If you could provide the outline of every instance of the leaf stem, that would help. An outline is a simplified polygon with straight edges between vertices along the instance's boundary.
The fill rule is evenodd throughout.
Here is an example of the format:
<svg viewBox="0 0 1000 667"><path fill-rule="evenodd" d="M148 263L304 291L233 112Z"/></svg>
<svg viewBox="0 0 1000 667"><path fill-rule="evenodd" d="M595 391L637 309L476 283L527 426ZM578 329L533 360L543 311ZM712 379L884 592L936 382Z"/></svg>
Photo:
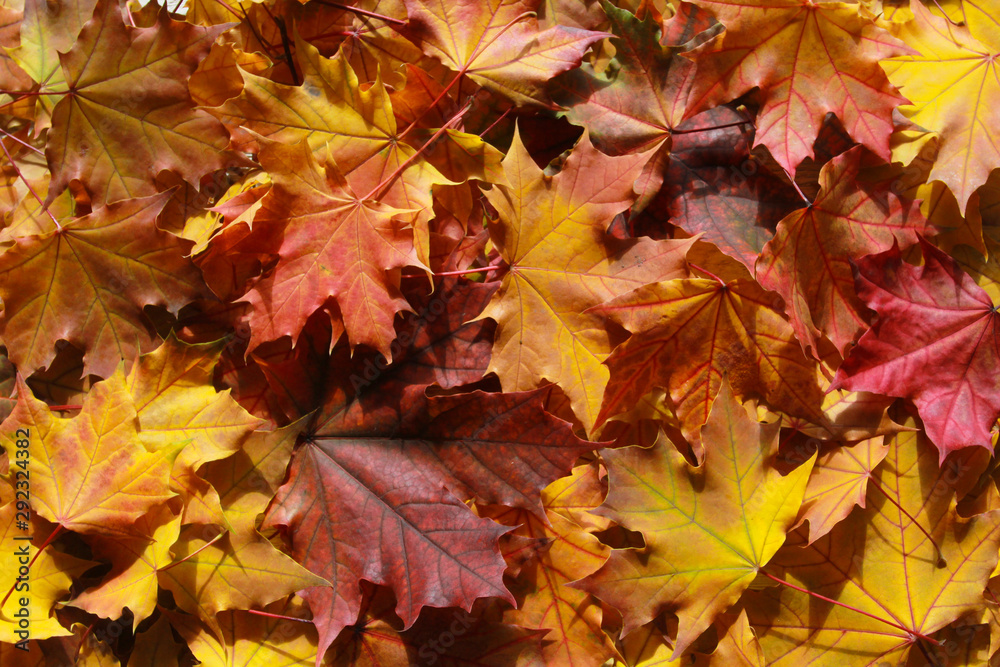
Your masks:
<svg viewBox="0 0 1000 667"><path fill-rule="evenodd" d="M213 0L218 4L225 8L238 18L245 19L247 18L245 14L243 15L236 11L233 7L223 0Z"/></svg>
<svg viewBox="0 0 1000 667"><path fill-rule="evenodd" d="M304 619L285 615L275 614L258 610L248 609L246 611L251 614L276 619L294 621L312 624L314 622L310 619Z"/></svg>
<svg viewBox="0 0 1000 667"><path fill-rule="evenodd" d="M780 452L784 450L788 442L797 434L801 432L801 430L798 426L794 424L788 427L790 431L779 443L778 451Z"/></svg>
<svg viewBox="0 0 1000 667"><path fill-rule="evenodd" d="M38 154L45 156L43 151L19 138L15 135L8 132L0 128L0 133L9 138L13 140L26 148L33 151Z"/></svg>
<svg viewBox="0 0 1000 667"><path fill-rule="evenodd" d="M488 127L484 130L478 135L481 139L487 134L507 116L513 109L513 107L509 107Z"/></svg>
<svg viewBox="0 0 1000 667"><path fill-rule="evenodd" d="M61 232L63 228L40 197L32 185L24 176L20 169L16 164L13 158L4 143L0 140L0 145L10 164L19 178L24 182L27 188L56 226L57 231Z"/></svg>
<svg viewBox="0 0 1000 667"><path fill-rule="evenodd" d="M282 42L282 46L286 64L289 70L292 81L295 86L302 84L295 66L292 54L290 42L285 23L283 19L274 15L266 3L263 6L266 12L278 29Z"/></svg>
<svg viewBox="0 0 1000 667"><path fill-rule="evenodd" d="M206 549L224 536L227 531L223 530L211 540L200 547L191 553L179 560L171 563L165 567L157 571L159 572L165 572L182 563L192 558L202 551Z"/></svg>
<svg viewBox="0 0 1000 667"><path fill-rule="evenodd" d="M242 18L246 23L247 26L250 30L254 37L264 48L268 52L275 49L270 43L266 41L258 31L250 20L247 11L240 7Z"/></svg>
<svg viewBox="0 0 1000 667"><path fill-rule="evenodd" d="M96 620L88 626L85 631L76 650L74 664L78 664L80 654L83 648L88 637L91 633L96 624Z"/></svg>
<svg viewBox="0 0 1000 667"><path fill-rule="evenodd" d="M431 145L437 142L443 133L448 130L450 126L456 123L471 107L471 102L458 111L453 117L434 133L430 139L426 142L412 155L408 158L387 178L381 182L361 200L367 200L371 199L377 195L381 195L383 189L392 184L395 180L410 164L414 160Z"/></svg>
<svg viewBox="0 0 1000 667"><path fill-rule="evenodd" d="M793 186L803 200L811 207L813 203L804 193L794 178L789 175L790 181Z"/></svg>
<svg viewBox="0 0 1000 667"><path fill-rule="evenodd" d="M913 638L923 639L931 643L936 646L941 646L942 643L928 636L913 630L908 629L903 626L852 606L808 590L781 579L759 568L759 573L782 585L824 601L851 610L888 625L903 631Z"/></svg>
<svg viewBox="0 0 1000 667"><path fill-rule="evenodd" d="M721 284L719 285L725 286L726 282L716 275L697 265L690 263L689 264L690 267L702 272L706 274Z"/></svg>
<svg viewBox="0 0 1000 667"><path fill-rule="evenodd" d="M487 273L498 270L501 267L498 265L489 265L489 266L477 268L471 268L463 270L436 273L432 274L436 277L457 276L468 275L478 273Z"/></svg>
<svg viewBox="0 0 1000 667"><path fill-rule="evenodd" d="M62 525L57 523L54 529L42 545L38 549L27 566L29 570L42 552L58 535L62 529ZM4 606L12 593L13 593L17 585L17 579L11 587L0 603L0 609Z"/></svg>
<svg viewBox="0 0 1000 667"><path fill-rule="evenodd" d="M374 12L328 0L315 0L317 4L328 6L341 9L347 11L363 16L379 19L391 24L400 25L405 25L406 21Z"/></svg>
<svg viewBox="0 0 1000 667"><path fill-rule="evenodd" d="M311 39L320 40L332 37L355 37L361 34L368 32L367 30L361 30L356 32L348 31L332 31L316 35Z"/></svg>
<svg viewBox="0 0 1000 667"><path fill-rule="evenodd" d="M868 477L869 485L879 491L885 497L905 516L924 534L934 547L937 554L937 568L943 568L947 566L947 562L938 544L926 529L906 510L892 497L886 491L874 478L869 472Z"/></svg>
<svg viewBox="0 0 1000 667"><path fill-rule="evenodd" d="M448 92L459 80L464 72L464 68L456 75L438 95L427 108L417 115L411 123L405 128L403 132L397 135L397 141L402 140L431 109L435 108L440 101L445 97Z"/></svg>
<svg viewBox="0 0 1000 667"><path fill-rule="evenodd" d="M50 411L62 411L75 410L82 409L82 405L55 405L53 406L48 406Z"/></svg>
<svg viewBox="0 0 1000 667"><path fill-rule="evenodd" d="M703 132L740 126L749 124L752 125L752 121L748 120L741 120L712 127L700 128L694 128L682 130L672 130L669 132L673 135L693 134L691 133Z"/></svg>
<svg viewBox="0 0 1000 667"><path fill-rule="evenodd" d="M928 667L941 667L940 662L934 658L923 644L924 643L918 640L916 643L921 652L924 656L927 661Z"/></svg>
<svg viewBox="0 0 1000 667"><path fill-rule="evenodd" d="M942 7L938 0L932 0L935 6L940 10L942 14L944 19L949 23L954 26L959 27L963 25L963 23L958 23L953 20Z"/></svg>
<svg viewBox="0 0 1000 667"><path fill-rule="evenodd" d="M46 96L50 95L54 96L61 95L66 95L65 91L61 92L57 91L18 91L0 90L0 94L5 94L13 96L29 97L40 96Z"/></svg>

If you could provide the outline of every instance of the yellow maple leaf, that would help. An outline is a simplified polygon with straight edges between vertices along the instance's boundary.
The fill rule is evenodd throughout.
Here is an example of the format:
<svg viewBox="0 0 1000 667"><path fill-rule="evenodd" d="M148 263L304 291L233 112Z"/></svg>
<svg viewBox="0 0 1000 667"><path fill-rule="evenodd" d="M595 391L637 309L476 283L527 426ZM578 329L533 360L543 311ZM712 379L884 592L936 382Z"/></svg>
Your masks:
<svg viewBox="0 0 1000 667"><path fill-rule="evenodd" d="M1000 55L1000 3L996 0L975 0L962 3L965 25L958 25L933 14L920 2L912 2L914 20L892 25L893 34L918 51L920 55L897 56L881 62L890 79L912 103L899 109L915 123L940 135L940 149L928 180L942 180L954 193L963 211L975 190L984 183L996 164L1000 164Z"/></svg>

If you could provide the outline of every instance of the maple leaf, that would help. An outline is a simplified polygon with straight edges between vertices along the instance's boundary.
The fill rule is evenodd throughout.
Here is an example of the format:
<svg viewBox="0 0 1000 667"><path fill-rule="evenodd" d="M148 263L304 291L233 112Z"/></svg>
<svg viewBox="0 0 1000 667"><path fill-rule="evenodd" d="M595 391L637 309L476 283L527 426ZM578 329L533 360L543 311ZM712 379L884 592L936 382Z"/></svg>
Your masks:
<svg viewBox="0 0 1000 667"><path fill-rule="evenodd" d="M22 90L31 86L31 79L15 61L10 57L10 51L18 49L21 42L21 29L23 22L23 10L4 6L0 11L0 44L5 50L0 56L0 86L8 90Z"/></svg>
<svg viewBox="0 0 1000 667"><path fill-rule="evenodd" d="M939 451L941 462L953 450L976 445L992 450L991 428L1000 415L1000 402L996 390L996 369L1000 363L1000 315L987 294L953 260L922 240L924 266L916 267L904 263L898 247L858 260L857 294L879 315L878 320L853 348L834 378L833 387L877 392L913 399L928 435ZM919 372L927 363L935 370L933 377Z"/></svg>
<svg viewBox="0 0 1000 667"><path fill-rule="evenodd" d="M332 58L324 58L315 47L297 38L296 47L303 74L303 85L292 87L243 71L244 84L241 94L220 107L217 112L233 128L246 127L274 141L290 144L307 139L318 160L324 160L327 148L352 188L370 197L378 194L383 203L403 209L412 209L416 215L414 223L418 257L427 262L426 213L432 207L430 185L450 182L449 175L461 182L472 176L490 181L498 171L499 152L478 137L448 128L422 155L408 143L417 137L401 141L411 128L398 133L390 95L380 77L376 77L371 86L363 86L341 50ZM430 164L446 166L450 159L459 161L460 169L443 168L448 177Z"/></svg>
<svg viewBox="0 0 1000 667"><path fill-rule="evenodd" d="M178 607L199 617L214 628L220 611L235 609L248 609L257 605L263 606L299 590L328 584L325 579L308 571L279 550L257 533L239 535L227 532L220 539L218 528L210 526L189 525L184 528L171 548L175 559L170 565L158 569L156 575L161 587L171 592Z"/></svg>
<svg viewBox="0 0 1000 667"><path fill-rule="evenodd" d="M684 0L680 0L675 7L671 7L673 17L663 20L663 32L660 39L660 43L666 46L681 47L688 50L708 41L721 30L722 26L711 12Z"/></svg>
<svg viewBox="0 0 1000 667"><path fill-rule="evenodd" d="M995 566L1000 535L995 510L964 519L957 514L953 484L946 469L939 468L934 447L919 433L907 432L888 439L889 453L872 477L891 497L872 496L864 510L857 509L826 536L807 547L792 538L771 563L785 568L785 577L795 584L854 608L846 609L784 587L751 595L746 607L770 663L774 665L851 659L870 663L903 661L920 635L928 636L980 605L987 579ZM907 515L893 501L909 509ZM855 610L876 616L878 621Z"/></svg>
<svg viewBox="0 0 1000 667"><path fill-rule="evenodd" d="M293 145L306 138L311 149L323 155L327 146L340 168L348 174L373 157L396 150L391 141L397 130L388 92L378 77L370 87L362 87L356 74L347 59L340 52L332 58L324 58L316 47L298 38L295 43L304 81L300 86L290 86L276 82L245 69L240 70L243 80L241 94L217 108L216 112L234 127L245 127L273 141Z"/></svg>
<svg viewBox="0 0 1000 667"><path fill-rule="evenodd" d="M713 0L700 0L694 4L711 11L726 28L722 34L689 53L697 65L688 112L689 117L719 103L733 100L758 85L763 95L763 105L757 120L756 144L764 144L780 165L793 176L801 160L814 155L812 145L827 112L834 112L853 138L887 161L890 157L888 139L892 131L891 110L907 100L894 91L878 61L912 51L872 22L860 16L856 4L784 0L722 2Z"/></svg>
<svg viewBox="0 0 1000 667"><path fill-rule="evenodd" d="M129 664L144 664L153 667L165 667L178 661L183 645L174 639L172 628L166 616L161 616L149 627L135 635L135 645L129 659Z"/></svg>
<svg viewBox="0 0 1000 667"><path fill-rule="evenodd" d="M499 323L489 370L497 373L506 392L532 389L547 379L559 385L571 400L574 411L589 430L594 426L608 374L602 363L612 346L601 316L586 310L649 282L687 274L681 258L690 242L637 240L617 242L604 232L612 216L626 207L632 196L632 185L648 156L634 155L610 158L594 150L586 134L568 158L559 174L549 177L535 164L517 135L503 163L511 187L496 187L485 194L499 214L499 223L490 225L490 234L511 270L504 276L500 289L480 317L490 317Z"/></svg>
<svg viewBox="0 0 1000 667"><path fill-rule="evenodd" d="M0 421L6 419L16 404L16 398L10 398L16 383L16 371L5 353L0 356Z"/></svg>
<svg viewBox="0 0 1000 667"><path fill-rule="evenodd" d="M157 351L141 356L126 379L136 405L140 440L148 451L165 451L171 463L170 487L181 496L183 523L218 524L234 530L221 503L219 490L233 490L225 485L214 487L201 476L199 469L209 463L252 449L251 440L267 440L270 433L253 430L264 422L252 416L229 395L229 391L217 392L212 383L212 374L223 348L224 340L194 345L181 343L172 331Z"/></svg>
<svg viewBox="0 0 1000 667"><path fill-rule="evenodd" d="M827 341L824 345L824 362L816 366L817 380L821 390L826 392L821 407L824 420L822 424L812 423L800 417L783 416L783 425L813 439L808 441L811 447L822 441L856 441L907 430L889 416L888 411L895 399L881 394L866 392L858 392L832 388L832 379L843 360Z"/></svg>
<svg viewBox="0 0 1000 667"><path fill-rule="evenodd" d="M508 530L475 515L421 466L404 456L393 456L356 440L304 444L292 459L288 481L279 490L263 527L284 526L291 532L293 558L331 582L334 588L313 588L301 592L313 612L319 634L321 655L343 628L355 622L360 611L360 579L389 586L397 593L397 612L407 628L413 624L423 606L457 606L468 609L477 597L495 596L514 602L501 580L504 564L497 548L497 538ZM381 458L382 463L372 466L373 458Z"/></svg>
<svg viewBox="0 0 1000 667"><path fill-rule="evenodd" d="M706 421L726 373L737 397L757 395L784 412L825 426L826 418L819 408L822 401L815 367L805 358L788 322L780 315L780 300L749 279L739 279L723 284L716 280L694 279L652 283L594 309L618 322L635 334L614 351L607 361L612 377L605 394L599 424L656 387L667 388L679 416L683 436L695 445L700 459L699 429Z"/></svg>
<svg viewBox="0 0 1000 667"><path fill-rule="evenodd" d="M156 25L148 29L125 26L117 0L100 0L72 49L60 58L68 91L51 112L53 126L48 137L46 157L53 170L49 197L54 197L75 179L80 181L98 204L155 194L154 179L162 169L175 171L189 183L198 183L202 176L236 159L223 153L230 141L224 126L205 111L193 108L186 80L226 26L203 28L172 20L165 9L160 13Z"/></svg>
<svg viewBox="0 0 1000 667"><path fill-rule="evenodd" d="M311 426L316 433L341 434L397 433L397 425L404 422L407 402L398 398L423 393L433 385L448 389L480 380L487 371L496 326L489 320L465 321L469 314L482 312L497 288L497 283L482 284L444 277L429 294L424 288L411 285L404 294L415 311L397 323L397 336L391 347L392 363L387 365L385 359L376 354L356 350L349 359L342 345L326 361L322 387L300 388L295 379L303 377L299 363L282 367L266 363L265 370L276 384L307 398L296 398L295 416L305 415L321 402Z"/></svg>
<svg viewBox="0 0 1000 667"><path fill-rule="evenodd" d="M61 4L59 12L47 11L47 6L38 0L27 0L23 3L24 15L19 27L19 44L10 51L10 57L22 74L38 83L41 90L48 91L65 90L65 81L60 64L59 53L66 53L72 48L85 22L92 16L96 0L69 1ZM47 96L41 95L34 101L36 126L40 130L48 126L54 102ZM31 85L18 86L16 79L6 82L10 90L27 90Z"/></svg>
<svg viewBox="0 0 1000 667"><path fill-rule="evenodd" d="M259 75L270 69L272 62L260 53L250 53L240 50L229 44L222 45L216 42L207 55L200 63L189 79L189 89L193 100L198 106L213 107L221 106L231 99L238 96L243 90L245 83L242 76L242 71Z"/></svg>
<svg viewBox="0 0 1000 667"><path fill-rule="evenodd" d="M720 617L715 623L720 639L718 645L708 658L696 664L709 666L718 665L740 665L744 667L765 667L766 663L763 651L752 627L749 623L745 609L741 609L738 615L726 614Z"/></svg>
<svg viewBox="0 0 1000 667"><path fill-rule="evenodd" d="M276 247L281 260L272 272L259 280L243 298L252 305L250 348L288 334L295 341L309 316L333 297L339 305L351 345L364 343L391 359L390 345L394 337L393 320L396 313L410 309L389 271L405 266L421 266L413 247L413 237L397 219L407 214L375 200L362 200L354 195L332 158L317 164L306 142L288 145L277 143L266 144L259 155L263 166L272 174L272 188L261 201L251 235L240 241L232 252L252 252L259 247Z"/></svg>
<svg viewBox="0 0 1000 667"><path fill-rule="evenodd" d="M610 549L596 538L560 515L551 513L548 520L551 527L543 527L535 518L510 519L522 524L522 530L517 534L546 539L550 544L523 567L512 589L521 602L517 609L504 615L508 622L527 628L550 629L540 650L545 664L590 665L596 667L619 655L612 640L601 628L604 614L596 600L585 592L571 588L566 585L592 573L606 561Z"/></svg>
<svg viewBox="0 0 1000 667"><path fill-rule="evenodd" d="M289 601L277 601L264 607L264 614L252 614L242 610L221 612L218 616L219 635L193 619L170 611L164 617L170 620L170 625L188 644L193 654L204 666L251 667L264 662L285 667L308 667L315 663L317 651L315 631L306 620L307 612L302 601L294 598ZM289 619L302 619L297 622Z"/></svg>
<svg viewBox="0 0 1000 667"><path fill-rule="evenodd" d="M503 530L493 525L481 525L456 499L440 491L442 485L461 498L476 496L490 502L502 502L542 514L538 493L547 483L566 472L579 455L597 445L576 439L567 423L543 412L541 398L551 390L543 389L522 394L497 395L480 393L425 398L417 391L387 397L400 413L399 422L392 422L391 412L364 409L365 421L323 421L324 429L338 424L345 430L313 434L313 452L299 452L293 462L293 475L280 492L266 522L289 525L294 553L307 566L336 582L334 592L303 593L315 611L324 641L331 640L344 624L354 622L358 601L357 582L362 573L396 589L399 599L462 600L463 591L442 590L436 575L429 574L431 567L448 567L472 590L507 597L487 576L493 570L487 546ZM358 563L358 539L369 540L384 554L380 572ZM302 505L306 497L317 502L307 487L316 484L344 490L320 500L323 514L309 513ZM456 522L480 548L466 556L455 550L462 535L452 536L440 526L446 521ZM312 547L316 530L330 535L335 560ZM363 464L374 456L394 465L370 477ZM397 572L403 556L410 570L405 581L385 573ZM389 536L369 535L373 520L386 525ZM414 618L420 603L413 601L399 616ZM333 520L346 502L354 518ZM400 544L393 540L396 522L405 527ZM440 504L438 512L422 506L432 499ZM304 471L297 477L298 463L305 456ZM381 393L395 385L387 382L379 388ZM422 563L423 554L431 556L431 563ZM521 424L531 424L533 431L524 431Z"/></svg>
<svg viewBox="0 0 1000 667"><path fill-rule="evenodd" d="M17 595L4 601L0 663L14 667L54 664L160 666L193 661L222 665L732 665L921 662L985 665L1000 645L996 469L1000 195L995 129L997 0L950 1L933 10L892 2L547 0L367 0L125 6L117 0L17 0L0 7L0 426L0 541L11 549L31 535L31 650L14 648ZM897 424L897 395L922 417ZM767 588L779 573L801 591ZM3 560L0 579L21 576Z"/></svg>
<svg viewBox="0 0 1000 667"><path fill-rule="evenodd" d="M151 615L156 607L159 589L157 571L171 562L170 548L177 540L181 527L181 516L175 514L165 505L159 505L138 519L134 527L136 532L145 534L140 537L109 537L98 535L91 536L88 543L98 559L110 561L113 566L99 586L88 589L73 599L71 605L105 618L116 618L122 615L125 605L133 613L136 626Z"/></svg>
<svg viewBox="0 0 1000 667"><path fill-rule="evenodd" d="M374 81L380 76L385 76L387 84L399 88L409 84L409 78L404 76L401 71L404 67L421 60L421 50L404 36L397 27L406 20L407 13L403 0L365 0L354 5L367 14L355 13L348 8L343 10L341 21L346 24L347 38L340 42L353 68L364 81ZM310 33L303 33L311 42L320 44L328 31L320 30L320 26L304 17L297 22L297 27L314 26ZM315 12L333 8L308 4L302 7L303 16L311 9Z"/></svg>
<svg viewBox="0 0 1000 667"><path fill-rule="evenodd" d="M985 253L966 245L960 245L952 249L950 253L952 257L963 270L968 275L983 289L994 305L1000 302L1000 244L1000 227L985 227L983 237Z"/></svg>
<svg viewBox="0 0 1000 667"><path fill-rule="evenodd" d="M608 529L612 523L607 518L594 514L592 510L602 503L607 493L606 478L598 470L595 464L575 466L570 475L554 481L542 491L542 500L546 510L560 515L589 532L597 532Z"/></svg>
<svg viewBox="0 0 1000 667"><path fill-rule="evenodd" d="M29 374L53 362L56 342L66 340L84 351L84 373L108 377L123 359L131 361L137 351L153 347L156 341L142 312L146 305L162 305L174 312L207 291L197 269L183 255L182 242L156 228L153 221L167 200L166 194L142 199L132 199L104 206L86 216L65 221L58 230L50 224L44 232L15 238L14 243L0 255L0 296L4 304L0 335L8 343L11 357L22 374Z"/></svg>
<svg viewBox="0 0 1000 667"><path fill-rule="evenodd" d="M53 108L59 97L48 93L65 92L66 86L58 54L68 52L75 42L85 22L92 16L96 0L67 1L58 12L49 11L48 6L38 0L26 0L23 4L24 14L16 32L18 44L9 44L9 57L14 70L3 86L9 91L29 91L35 82L41 95L17 97L3 110L7 113L33 120L36 135L50 126Z"/></svg>
<svg viewBox="0 0 1000 667"><path fill-rule="evenodd" d="M505 589L486 577L497 567L490 559L500 553L489 547L504 530L491 523L481 524L445 487L460 498L477 496L540 512L537 492L548 482L566 472L579 454L598 446L575 438L568 423L542 412L542 398L552 390L503 395L476 393L428 398L422 392L433 376L423 366L426 360L462 345L488 350L488 343L480 338L485 322L474 322L453 332L454 321L436 318L400 328L412 345L393 364L366 381L363 375L339 378L330 388L330 398L312 427L310 451L298 450L288 483L280 491L264 525L287 524L295 557L336 584L334 589L303 592L314 611L324 647L335 638L341 627L356 620L360 601L357 581L362 577L391 585L414 619L423 599L459 602L471 594L443 586L435 573L440 566L456 573L470 590L506 597ZM471 304L484 303L494 286L450 287L452 296ZM370 540L383 556L378 571L359 561L358 539ZM405 527L400 543L370 532L373 520L386 525L387 536L395 536L394 522ZM314 545L316 531L329 536L333 554L317 551ZM317 500L310 488L315 484L341 491ZM387 463L372 477L364 465L374 457ZM464 555L457 547L471 539L480 547ZM449 521L463 529L453 536L440 526ZM405 579L391 573L400 571L402 557L408 566ZM479 367L470 377L479 378L482 361L473 360L470 370ZM344 502L354 518L343 519ZM322 512L306 508L321 502ZM535 431L524 431L521 424L531 424ZM458 376L466 372L459 363Z"/></svg>
<svg viewBox="0 0 1000 667"><path fill-rule="evenodd" d="M448 4L435 0L404 0L409 20L404 33L429 56L436 58L459 75L455 80L465 75L481 86L507 97L519 105L532 104L550 105L543 85L555 75L578 65L586 49L593 43L605 37L604 33L557 25L539 31L536 19L530 17L538 4L537 0L463 0Z"/></svg>
<svg viewBox="0 0 1000 667"><path fill-rule="evenodd" d="M563 78L567 102L576 101L566 113L569 121L587 128L596 147L611 155L650 149L664 141L683 118L687 101L685 93L689 87L694 68L689 60L675 56L675 49L661 46L658 41L661 32L658 17L650 11L641 21L634 15L603 0L602 6L610 21L616 55L608 71L598 76L588 63Z"/></svg>
<svg viewBox="0 0 1000 667"><path fill-rule="evenodd" d="M803 205L802 199L790 184L772 172L750 149L754 131L744 114L727 107L715 107L679 124L674 131L662 190L647 210L651 215L630 219L633 233L663 238L666 226L659 216L669 215L669 223L680 227L690 234L701 234L701 240L713 243L723 252L744 264L752 272L758 256L773 235L774 227L781 218Z"/></svg>
<svg viewBox="0 0 1000 667"><path fill-rule="evenodd" d="M366 592L362 613L352 632L342 634L329 650L331 667L360 667L364 665L424 664L479 665L486 667L504 667L517 664L536 664L539 657L539 639L544 632L532 631L496 621L491 610L481 614L471 614L456 608L440 609L426 608L413 626L405 631L399 631L399 621L393 612L394 601L388 589L380 587L370 593Z"/></svg>
<svg viewBox="0 0 1000 667"><path fill-rule="evenodd" d="M587 29L598 28L605 18L601 10L601 4L596 0L545 0L539 4L538 11L540 22L544 25L562 25Z"/></svg>
<svg viewBox="0 0 1000 667"><path fill-rule="evenodd" d="M814 458L782 478L771 461L777 452L778 426L754 423L725 382L701 436L708 445L703 464L696 469L662 437L652 449L628 448L603 452L610 476L608 498L597 512L632 530L641 530L646 544L645 550L613 551L607 563L580 585L623 612L625 635L667 609L677 614L679 621L672 658L679 656L711 623L714 617L734 604L785 540L786 531L794 524Z"/></svg>
<svg viewBox="0 0 1000 667"><path fill-rule="evenodd" d="M511 588L519 601L517 609L505 612L505 620L524 628L549 630L541 648L541 658L545 664L561 664L579 666L602 665L621 656L611 640L602 630L603 610L589 594L565 585L591 574L606 562L610 549L588 531L603 518L591 513L604 494L603 488L595 495L596 470L588 465L577 469L572 477L555 481L544 490L545 522L536 516L504 508L484 508L486 514L507 525L520 525L515 535L537 540L541 546L522 567ZM570 514L570 505L576 510Z"/></svg>
<svg viewBox="0 0 1000 667"><path fill-rule="evenodd" d="M217 393L212 383L212 373L223 347L220 342L198 345L183 344L172 333L157 350L140 357L133 366L126 381L132 395L140 427L139 438L145 448L152 452L172 449L178 441L188 442L173 460L174 476L192 475L204 463L226 457L239 449L253 431L264 422L251 415L225 392Z"/></svg>
<svg viewBox="0 0 1000 667"><path fill-rule="evenodd" d="M441 397L428 402L429 425L412 435L420 441L406 444L408 455L425 469L444 468L456 479L447 485L459 496L476 496L484 501L527 510L544 517L539 494L547 484L569 473L573 462L582 454L600 446L575 437L569 423L544 411L541 399L550 391L541 389L537 391L496 395L476 392L453 397Z"/></svg>
<svg viewBox="0 0 1000 667"><path fill-rule="evenodd" d="M39 198L24 196L9 212L9 224L0 231L0 237L5 243L21 237L43 234L53 228L52 219L60 220L67 220L73 217L76 208L76 203L68 190L58 196L46 207L42 207L41 195L47 193L49 177L47 173L40 179L31 183L39 194Z"/></svg>
<svg viewBox="0 0 1000 667"><path fill-rule="evenodd" d="M218 493L220 507L235 534L247 535L256 528L257 519L264 511L283 481L296 439L307 425L304 419L274 431L256 431L250 435L243 447L225 459L207 462L197 473Z"/></svg>
<svg viewBox="0 0 1000 667"><path fill-rule="evenodd" d="M974 191L983 184L1000 159L1000 149L994 128L1000 126L1000 88L997 59L1000 49L997 18L1000 7L995 0L974 0L962 3L962 25L933 14L919 2L912 4L914 20L892 26L892 33L919 53L909 55L901 54L883 61L882 65L890 80L911 100L899 110L916 124L939 135L940 148L927 180L941 180L952 190L963 212Z"/></svg>
<svg viewBox="0 0 1000 667"><path fill-rule="evenodd" d="M13 501L0 505L0 544L9 555L0 562L0 587L13 592L3 604L0 622L0 643L14 644L25 639L18 636L17 631L24 631L17 614L26 612L32 640L71 634L52 613L56 604L68 596L73 579L92 567L93 562L51 549L40 550L31 540L25 539L25 529L19 524L27 512L21 511ZM36 536L43 532L35 521L31 527ZM26 607L20 601L30 593L31 604ZM29 563L30 569L28 576L18 571ZM8 657L4 655L4 665L8 664Z"/></svg>
<svg viewBox="0 0 1000 667"><path fill-rule="evenodd" d="M743 667L765 667L766 663L761 648L747 619L745 610L740 610L739 615L731 612L720 615L713 624L715 632L719 637L717 644L710 654L692 649L682 657L675 660L670 659L673 648L656 622L650 623L629 634L622 642L626 659L625 665L632 667L680 667L687 664L697 667L724 667L732 665ZM623 667L622 663L616 663L615 667Z"/></svg>
<svg viewBox="0 0 1000 667"><path fill-rule="evenodd" d="M838 156L824 166L820 174L820 193L815 202L805 209L792 213L779 223L775 236L764 249L756 265L756 276L762 287L778 292L785 300L792 325L799 340L818 354L820 336L825 335L843 352L867 326L865 307L855 293L851 260L888 250L895 244L905 248L918 242L919 234L927 232L924 219L915 203L903 204L892 192L881 192L857 184L863 149L854 148Z"/></svg>
<svg viewBox="0 0 1000 667"><path fill-rule="evenodd" d="M817 460L806 488L798 522L794 528L809 521L808 543L811 544L827 533L837 524L848 516L855 506L865 507L868 483L874 470L885 457L889 450L882 437L876 437L848 446L839 447L823 454Z"/></svg>
<svg viewBox="0 0 1000 667"><path fill-rule="evenodd" d="M4 424L17 426L4 429L4 438L11 442L17 427L30 429L31 493L34 510L47 519L75 532L125 536L135 533L134 522L154 506L174 496L168 489L169 463L164 452L149 453L143 447L138 436L135 406L125 384L124 373L120 370L94 386L85 399L80 414L70 419L53 416L47 406L33 397L23 379L18 378L18 403Z"/></svg>

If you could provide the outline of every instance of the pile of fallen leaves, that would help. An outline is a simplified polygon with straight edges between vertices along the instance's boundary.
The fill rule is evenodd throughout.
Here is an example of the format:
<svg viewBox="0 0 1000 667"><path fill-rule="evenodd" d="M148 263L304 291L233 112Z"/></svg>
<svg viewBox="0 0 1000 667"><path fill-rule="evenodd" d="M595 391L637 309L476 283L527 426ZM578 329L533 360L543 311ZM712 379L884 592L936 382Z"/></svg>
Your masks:
<svg viewBox="0 0 1000 667"><path fill-rule="evenodd" d="M0 661L4 666L349 665L1000 665L1000 474L993 458L1000 407L1000 79L1000 0L733 1L431 0L192 0L164 7L107 0L4 0L0 8L0 315L2 447L0 462Z"/></svg>

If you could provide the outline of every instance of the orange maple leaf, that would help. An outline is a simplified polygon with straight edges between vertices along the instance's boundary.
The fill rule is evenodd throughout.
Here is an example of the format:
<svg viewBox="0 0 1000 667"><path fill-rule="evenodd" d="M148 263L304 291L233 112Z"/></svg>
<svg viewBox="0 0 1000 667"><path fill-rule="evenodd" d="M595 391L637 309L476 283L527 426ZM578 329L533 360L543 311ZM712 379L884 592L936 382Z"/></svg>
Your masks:
<svg viewBox="0 0 1000 667"><path fill-rule="evenodd" d="M184 255L185 242L157 229L153 222L169 195L158 195L146 198L121 201L100 208L86 216L63 221L58 230L50 222L45 232L14 238L14 244L0 254L0 295L5 307L0 323L0 332L20 373L27 375L50 364L56 356L56 342L66 340L84 351L83 373L108 377L123 359L131 362L137 351L150 349L157 341L142 310L147 305L164 305L174 313L191 301L209 294L199 272Z"/></svg>
<svg viewBox="0 0 1000 667"><path fill-rule="evenodd" d="M893 108L906 100L893 89L877 61L912 51L868 19L859 16L857 4L798 0L698 0L695 4L712 12L727 27L723 34L689 53L697 64L687 117L742 95L758 85L765 99L757 120L758 132L755 145L764 144L782 167L793 175L802 159L813 156L813 144L827 112L835 113L852 137L888 161Z"/></svg>
<svg viewBox="0 0 1000 667"><path fill-rule="evenodd" d="M262 199L249 236L238 243L232 252L253 254L273 249L281 258L274 270L256 283L243 299L252 304L250 350L265 341L287 335L296 341L307 319L332 297L340 307L350 344L364 343L391 359L390 345L395 337L393 322L396 313L411 309L399 290L397 269L406 266L422 267L414 249L412 233L400 219L412 215L374 200L361 200L352 191L331 157L319 165L306 141L290 145L261 141L260 163L272 174L273 187Z"/></svg>
<svg viewBox="0 0 1000 667"><path fill-rule="evenodd" d="M80 414L70 419L53 416L46 404L34 398L26 383L18 377L18 404L4 423L9 427L3 429L5 439L12 439L16 428L30 429L29 450L31 457L31 494L34 510L47 519L75 532L125 536L136 534L135 522L152 508L176 495L168 489L170 464L165 452L148 453L139 441L135 408L121 368L106 380L96 384L84 401Z"/></svg>

